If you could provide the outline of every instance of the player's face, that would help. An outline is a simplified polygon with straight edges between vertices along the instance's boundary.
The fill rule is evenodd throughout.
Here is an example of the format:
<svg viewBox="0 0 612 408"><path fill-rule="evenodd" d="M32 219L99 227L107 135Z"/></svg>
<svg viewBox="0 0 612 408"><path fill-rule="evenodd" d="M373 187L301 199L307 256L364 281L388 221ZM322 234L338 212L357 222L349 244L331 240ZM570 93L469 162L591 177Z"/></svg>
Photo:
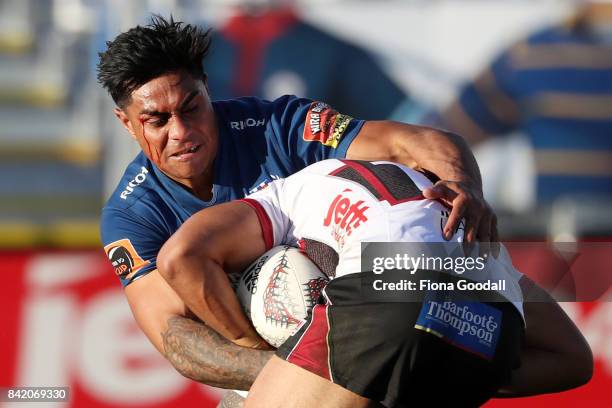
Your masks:
<svg viewBox="0 0 612 408"><path fill-rule="evenodd" d="M166 174L175 180L193 188L212 179L212 167L218 144L218 131L215 116L204 81L193 77L187 73L169 73L151 80L132 92L131 101L123 110L116 109L117 115L133 137L137 140L145 154Z"/></svg>

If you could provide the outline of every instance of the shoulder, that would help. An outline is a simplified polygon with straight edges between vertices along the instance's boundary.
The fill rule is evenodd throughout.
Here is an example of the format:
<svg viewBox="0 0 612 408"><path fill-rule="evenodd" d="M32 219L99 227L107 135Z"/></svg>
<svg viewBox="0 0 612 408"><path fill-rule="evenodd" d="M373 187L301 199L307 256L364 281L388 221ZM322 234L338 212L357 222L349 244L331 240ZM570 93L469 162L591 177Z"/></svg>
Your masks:
<svg viewBox="0 0 612 408"><path fill-rule="evenodd" d="M288 129L302 125L307 113L314 102L306 98L300 98L294 95L285 95L273 100L267 100L256 97L244 97L213 102L213 106L218 119L219 123L231 133L242 135L246 133L258 133L265 132L282 133L283 129Z"/></svg>
<svg viewBox="0 0 612 408"><path fill-rule="evenodd" d="M218 115L227 115L231 116L237 113L242 113L251 111L264 109L269 103L269 101L253 96L221 100L216 100L212 102L213 108Z"/></svg>
<svg viewBox="0 0 612 408"><path fill-rule="evenodd" d="M276 117L283 114L291 104L293 100L297 100L297 97L287 95L271 101L252 96L225 100L213 101L213 107L220 123L232 132L236 131L241 132L245 130L253 131L266 129L271 121L276 121Z"/></svg>
<svg viewBox="0 0 612 408"><path fill-rule="evenodd" d="M140 203L124 208L108 205L103 208L100 220L100 234L103 247L117 274L121 279L123 286L129 284L133 278L149 272L155 268L155 260L158 252L162 245L170 236L172 232L163 216L158 215L164 211L155 207L161 203L154 204L150 201L146 203Z"/></svg>
<svg viewBox="0 0 612 408"><path fill-rule="evenodd" d="M163 189L152 164L141 152L127 167L117 186L102 209L101 226L103 230L107 226L122 224L128 221L132 224L149 221L149 228L155 226L157 217L167 205L158 192Z"/></svg>
<svg viewBox="0 0 612 408"><path fill-rule="evenodd" d="M153 165L141 151L136 157L127 167L113 192L110 196L105 206L122 209L128 208L138 202L140 198L153 190L150 186L152 183L152 171Z"/></svg>
<svg viewBox="0 0 612 408"><path fill-rule="evenodd" d="M257 97L251 96L237 98L224 100L218 100L213 102L213 107L216 113L223 118L227 118L238 117L247 113L266 113L270 114L280 108L290 105L310 104L312 101L305 98L299 98L294 95L285 95L273 100L268 100Z"/></svg>

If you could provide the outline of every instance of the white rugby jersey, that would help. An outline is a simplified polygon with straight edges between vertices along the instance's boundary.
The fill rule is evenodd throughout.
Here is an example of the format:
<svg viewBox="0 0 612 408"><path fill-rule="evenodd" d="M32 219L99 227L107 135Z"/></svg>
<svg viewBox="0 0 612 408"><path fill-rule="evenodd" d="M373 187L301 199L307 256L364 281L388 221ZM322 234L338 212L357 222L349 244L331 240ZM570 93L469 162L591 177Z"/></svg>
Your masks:
<svg viewBox="0 0 612 408"><path fill-rule="evenodd" d="M385 161L370 162L332 159L317 162L286 178L273 181L269 186L243 199L255 208L259 216L267 249L283 244L298 246L306 240L325 244L337 254L337 262L333 276L337 277L361 271L361 242L400 242L423 243L447 242L442 233L449 211L443 204L423 197L422 190L432 185L431 181L421 173L401 165ZM468 271L462 276L477 282L506 279L506 290L497 292L513 302L522 315L522 297L518 281L522 274L513 268L505 248L497 260L491 257L486 263L486 267L479 271ZM449 242L461 243L464 232L460 227ZM426 245L420 249L427 251Z"/></svg>

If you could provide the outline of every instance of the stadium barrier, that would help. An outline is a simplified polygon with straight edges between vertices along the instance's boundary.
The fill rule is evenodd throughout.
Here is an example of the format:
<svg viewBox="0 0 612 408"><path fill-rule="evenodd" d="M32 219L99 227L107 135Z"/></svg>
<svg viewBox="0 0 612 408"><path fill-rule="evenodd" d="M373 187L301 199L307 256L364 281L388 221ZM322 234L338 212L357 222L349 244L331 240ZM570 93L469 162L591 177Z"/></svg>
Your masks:
<svg viewBox="0 0 612 408"><path fill-rule="evenodd" d="M0 386L70 386L70 403L50 403L46 406L107 408L129 406L165 407L184 406L214 407L222 394L220 390L198 384L179 375L155 350L137 327L118 281L101 250L0 251L4 281L0 288L0 297L2 303L0 345L3 352L0 361ZM612 302L592 302L587 303L565 303L564 307L585 335L593 350L596 360L595 374L591 383L576 390L557 394L517 400L493 400L486 407L565 407L586 406L594 408L611 406L612 364ZM15 403L0 403L1 407L22 406ZM612 253L608 253L607 264L612 264Z"/></svg>

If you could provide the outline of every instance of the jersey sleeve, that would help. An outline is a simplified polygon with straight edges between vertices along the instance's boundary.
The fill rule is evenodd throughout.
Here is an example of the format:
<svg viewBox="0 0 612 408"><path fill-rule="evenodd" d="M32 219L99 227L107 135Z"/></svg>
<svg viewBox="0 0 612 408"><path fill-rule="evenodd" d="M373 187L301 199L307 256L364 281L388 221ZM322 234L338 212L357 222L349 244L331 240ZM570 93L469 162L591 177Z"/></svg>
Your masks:
<svg viewBox="0 0 612 408"><path fill-rule="evenodd" d="M286 211L283 210L281 203L281 194L284 178L273 182L266 188L250 195L240 201L250 205L256 212L261 225L263 236L267 250L279 245L286 244L292 244L289 233L290 229L290 221Z"/></svg>
<svg viewBox="0 0 612 408"><path fill-rule="evenodd" d="M276 146L283 150L281 153L290 158L294 167L300 169L321 160L333 158L344 158L350 145L361 129L365 121L352 118L346 114L340 113L326 103L292 96L285 96L273 101L271 117L271 127Z"/></svg>
<svg viewBox="0 0 612 408"><path fill-rule="evenodd" d="M156 269L156 257L161 247L168 237L141 218L133 214L115 209L106 209L102 212L101 223L101 236L105 252L116 274L119 278L123 287Z"/></svg>

